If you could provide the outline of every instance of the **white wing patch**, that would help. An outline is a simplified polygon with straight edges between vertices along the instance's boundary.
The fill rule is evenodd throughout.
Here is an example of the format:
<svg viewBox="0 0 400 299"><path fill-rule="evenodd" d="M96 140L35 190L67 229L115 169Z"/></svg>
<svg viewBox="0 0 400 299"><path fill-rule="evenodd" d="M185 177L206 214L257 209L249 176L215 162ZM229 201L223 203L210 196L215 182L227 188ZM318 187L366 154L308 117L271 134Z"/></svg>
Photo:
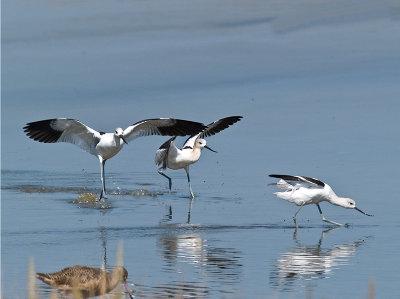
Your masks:
<svg viewBox="0 0 400 299"><path fill-rule="evenodd" d="M24 128L24 132L31 138L37 141L46 143L65 142L74 144L86 151L90 152L100 140L100 133L88 127L77 120L62 118L55 119L44 120L28 123Z"/></svg>
<svg viewBox="0 0 400 299"><path fill-rule="evenodd" d="M189 137L185 142L182 148L189 147L191 147L193 149L197 138L199 137L200 133L199 134Z"/></svg>
<svg viewBox="0 0 400 299"><path fill-rule="evenodd" d="M166 164L167 154L167 149L159 149L156 151L155 160L156 165Z"/></svg>
<svg viewBox="0 0 400 299"><path fill-rule="evenodd" d="M282 179L280 179L276 184L277 187L281 189L286 190L288 191L293 190L294 186L290 184Z"/></svg>
<svg viewBox="0 0 400 299"><path fill-rule="evenodd" d="M80 122L76 120L64 119L57 119L52 121L50 125L54 130L63 131L58 141L59 142L65 142L74 144L86 151L89 152L96 146L99 141L101 136L100 133L94 130Z"/></svg>

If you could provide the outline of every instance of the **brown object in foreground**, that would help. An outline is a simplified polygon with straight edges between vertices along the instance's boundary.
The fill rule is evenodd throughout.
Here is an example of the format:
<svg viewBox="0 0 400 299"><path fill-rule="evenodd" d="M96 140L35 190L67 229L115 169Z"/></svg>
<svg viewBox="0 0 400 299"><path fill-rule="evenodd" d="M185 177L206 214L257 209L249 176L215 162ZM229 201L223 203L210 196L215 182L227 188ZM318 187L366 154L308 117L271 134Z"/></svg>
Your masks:
<svg viewBox="0 0 400 299"><path fill-rule="evenodd" d="M118 266L108 272L103 271L102 269L85 266L75 265L54 273L37 273L37 278L48 284L54 288L71 292L76 297L80 297L85 298L102 295L108 293L116 287L119 283L123 283L130 297L133 298L126 283L126 281L128 274L127 270L122 266Z"/></svg>

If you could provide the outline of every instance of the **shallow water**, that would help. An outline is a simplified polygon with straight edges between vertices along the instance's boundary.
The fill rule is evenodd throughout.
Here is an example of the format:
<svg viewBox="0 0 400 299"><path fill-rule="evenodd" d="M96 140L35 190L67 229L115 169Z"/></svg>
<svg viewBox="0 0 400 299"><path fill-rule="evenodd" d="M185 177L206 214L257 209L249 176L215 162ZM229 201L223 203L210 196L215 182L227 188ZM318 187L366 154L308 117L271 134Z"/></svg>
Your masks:
<svg viewBox="0 0 400 299"><path fill-rule="evenodd" d="M191 207L185 186L181 185L172 192L168 192L165 179L155 172L151 173L110 174L112 181L121 182L116 189L110 188L110 193L120 193L124 195L110 195L104 204L77 203L79 198L94 187L90 182L97 179L98 173L86 173L78 174L58 172L6 171L3 175L2 214L2 246L3 298L23 298L27 291L28 260L33 257L36 271L53 272L72 265L81 264L100 267L103 261L110 268L116 264L116 253L119 242L123 240L124 264L129 272L128 282L138 298L148 298L172 296L195 297L246 297L250 294L255 297L280 298L306 297L309 293L316 298L323 297L334 298L345 294L338 286L347 285L345 293L349 298L367 296L369 279L376 280L377 294L398 294L395 285L396 273L383 270L398 258L398 251L384 244L393 244L393 234L399 226L381 224L379 214L371 219L358 214L338 209L329 210L329 217L339 221L347 221L351 224L349 228L332 229L321 223L316 209L309 207L299 217L300 227L296 234L290 217L294 209L274 199L272 194L259 199L249 195L230 197L213 197L201 188L202 183L195 181L193 187L197 195ZM51 288L37 281L37 294L44 298L51 295ZM147 185L124 183L137 176L144 176L148 178ZM27 179L33 177L46 183L38 185L35 178L27 188ZM65 181L65 187L57 188L53 185L59 181ZM183 175L174 181L185 180ZM211 175L210 179L219 180Z"/></svg>
<svg viewBox="0 0 400 299"><path fill-rule="evenodd" d="M116 255L119 242L123 241L124 263L129 272L128 281L136 297L275 298L366 298L370 281L375 281L375 298L399 298L399 230L398 167L400 160L399 118L400 108L400 39L399 5L390 1L308 1L298 2L274 1L142 1L48 1L2 1L2 153L1 158L2 298L26 298L28 293L28 264L33 257L36 272L53 272L79 263L99 268L104 261L110 269L117 263ZM168 190L168 181L157 173L154 158L155 150L168 138L157 136L137 138L106 164L106 185L110 195L101 205L92 200L100 191L99 162L71 144L40 144L27 138L21 129L27 122L56 117L76 118L97 130L107 132L151 117L176 117L208 123L228 115L243 115L244 119L227 130L207 139L208 145L219 153L204 151L199 162L191 167L191 179L196 199L190 203L185 171L167 171L173 180L172 191ZM300 227L295 235L292 216L298 208L275 197L269 173L307 175L328 182L339 195L354 198L358 207L373 217L325 204L320 205L326 217L350 226L333 229L321 222L316 207L304 207L297 217ZM36 280L37 295L41 298L51 297L51 288Z"/></svg>

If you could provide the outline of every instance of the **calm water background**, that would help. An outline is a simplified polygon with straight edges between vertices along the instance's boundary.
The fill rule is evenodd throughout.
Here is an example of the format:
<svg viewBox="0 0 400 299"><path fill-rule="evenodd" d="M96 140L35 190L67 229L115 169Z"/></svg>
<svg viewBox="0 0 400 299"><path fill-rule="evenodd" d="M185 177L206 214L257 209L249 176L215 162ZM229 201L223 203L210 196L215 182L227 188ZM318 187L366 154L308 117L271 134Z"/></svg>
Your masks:
<svg viewBox="0 0 400 299"><path fill-rule="evenodd" d="M398 193L400 141L400 5L390 1L235 1L48 1L4 0L2 8L2 166L1 219L2 231L1 262L2 298L25 298L28 291L28 259L33 258L37 272L52 272L77 263L99 267L105 259L109 268L115 265L118 243L123 241L124 261L136 297L164 297L168 295L215 298L366 298L370 279L376 280L376 298L398 298L400 206ZM178 117L207 123L228 115L244 115L243 120L227 130L208 139L208 144L219 153L203 152L200 162L191 167L191 178L196 198L190 207L185 171L168 171L173 179L173 192L168 192L166 179L158 175L153 161L155 151L167 138L155 136L135 140L106 164L106 185L112 193L107 202L108 208L76 203L80 193L100 192L99 165L95 158L69 144L40 144L27 138L21 129L26 122L56 117L75 118L100 131L111 131L149 117ZM354 198L361 209L376 216L371 217L325 204L321 206L327 218L351 225L329 231L321 222L316 207L305 207L298 216L300 227L295 236L291 217L297 208L275 197L267 173L286 173L312 176L328 182L341 195ZM37 281L37 293L42 298L50 297L51 289Z"/></svg>

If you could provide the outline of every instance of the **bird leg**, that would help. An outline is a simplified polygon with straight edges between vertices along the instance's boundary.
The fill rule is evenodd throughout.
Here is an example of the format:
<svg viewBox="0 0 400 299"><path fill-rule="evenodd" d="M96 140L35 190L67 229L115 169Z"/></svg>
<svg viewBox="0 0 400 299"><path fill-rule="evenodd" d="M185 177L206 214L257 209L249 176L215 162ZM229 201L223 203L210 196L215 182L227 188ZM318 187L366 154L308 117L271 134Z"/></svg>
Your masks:
<svg viewBox="0 0 400 299"><path fill-rule="evenodd" d="M190 198L193 200L194 199L194 195L192 189L190 180L189 171L188 167L185 167L185 169L187 176L189 187L190 194Z"/></svg>
<svg viewBox="0 0 400 299"><path fill-rule="evenodd" d="M172 179L170 177L163 173L162 168L162 167L158 169L158 173L163 176L167 178L169 182L169 190L171 190L172 186Z"/></svg>
<svg viewBox="0 0 400 299"><path fill-rule="evenodd" d="M193 201L193 199L191 199L189 207L187 220L187 224L190 224L191 216L191 212Z"/></svg>
<svg viewBox="0 0 400 299"><path fill-rule="evenodd" d="M293 216L293 218L295 225L295 229L297 232L298 226L297 222L296 217L299 212L304 205L304 203L303 203Z"/></svg>
<svg viewBox="0 0 400 299"><path fill-rule="evenodd" d="M129 296L129 298L133 299L134 298L132 294L131 295L131 291L130 291L128 286L126 282L123 283L127 293Z"/></svg>
<svg viewBox="0 0 400 299"><path fill-rule="evenodd" d="M322 221L333 224L339 226L343 226L343 224L338 223L327 219L323 216L322 211L318 203L315 205L317 205L319 212L321 216Z"/></svg>
<svg viewBox="0 0 400 299"><path fill-rule="evenodd" d="M100 200L104 198L104 199L108 199L106 197L105 180L105 170L104 172L105 164L106 160L103 160L100 156L99 161L100 159L101 169L101 176L102 190L100 196Z"/></svg>
<svg viewBox="0 0 400 299"><path fill-rule="evenodd" d="M170 204L169 208L169 212L168 217L170 219L172 219L172 212L173 214L172 210L172 206Z"/></svg>

